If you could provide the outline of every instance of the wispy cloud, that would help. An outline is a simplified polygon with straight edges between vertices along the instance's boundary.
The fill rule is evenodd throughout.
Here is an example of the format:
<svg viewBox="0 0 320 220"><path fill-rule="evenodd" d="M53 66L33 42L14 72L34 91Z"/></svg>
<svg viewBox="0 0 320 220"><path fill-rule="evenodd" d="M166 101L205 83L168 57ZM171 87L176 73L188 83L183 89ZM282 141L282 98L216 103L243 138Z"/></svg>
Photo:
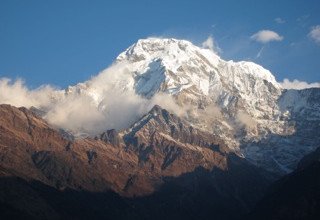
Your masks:
<svg viewBox="0 0 320 220"><path fill-rule="evenodd" d="M305 14L307 15L303 15L299 17L296 19L299 26L304 27L306 27L310 16L309 14Z"/></svg>
<svg viewBox="0 0 320 220"><path fill-rule="evenodd" d="M283 81L283 82L280 83L284 89L294 89L299 90L309 88L320 88L320 84L319 82L309 83L308 83L304 81L300 81L296 79L295 79L292 81L288 80L290 79L285 78Z"/></svg>
<svg viewBox="0 0 320 220"><path fill-rule="evenodd" d="M318 44L320 45L320 25L318 25L313 27L312 27L308 35L310 38Z"/></svg>
<svg viewBox="0 0 320 220"><path fill-rule="evenodd" d="M277 18L275 18L274 21L279 24L283 24L287 22L283 19L279 17Z"/></svg>
<svg viewBox="0 0 320 220"><path fill-rule="evenodd" d="M261 48L258 53L257 52L256 58L260 58L264 49L264 46L262 47Z"/></svg>
<svg viewBox="0 0 320 220"><path fill-rule="evenodd" d="M222 52L221 48L218 45L215 40L212 36L210 36L202 43L202 47L208 49L209 49L216 53L217 54L221 54Z"/></svg>
<svg viewBox="0 0 320 220"><path fill-rule="evenodd" d="M261 30L251 36L250 39L262 43L267 43L273 41L279 41L283 40L283 36L281 36L277 33L273 31L269 30Z"/></svg>

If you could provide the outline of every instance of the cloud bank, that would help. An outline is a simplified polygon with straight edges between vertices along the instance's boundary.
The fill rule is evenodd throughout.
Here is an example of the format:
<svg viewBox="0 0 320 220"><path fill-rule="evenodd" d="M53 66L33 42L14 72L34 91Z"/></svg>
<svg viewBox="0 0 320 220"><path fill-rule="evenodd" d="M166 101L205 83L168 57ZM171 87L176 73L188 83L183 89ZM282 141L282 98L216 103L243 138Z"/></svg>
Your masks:
<svg viewBox="0 0 320 220"><path fill-rule="evenodd" d="M0 104L9 104L19 107L23 106L28 108L32 106L45 111L44 119L54 126L65 130L71 132L77 136L96 135L101 133L109 129L115 129L119 130L127 128L133 123L146 113L156 104L161 106L169 111L181 116L185 113L185 109L178 106L172 97L166 94L159 93L150 99L145 98L138 95L132 90L122 90L119 88L124 88L122 84L126 85L132 83L132 77L128 77L129 72L126 68L126 64L115 64L105 70L88 81L66 89L67 90L58 90L51 86L46 85L33 90L28 89L22 80L19 79L13 82L9 79L5 78L0 79Z"/></svg>
<svg viewBox="0 0 320 220"><path fill-rule="evenodd" d="M311 30L308 35L313 41L320 45L320 25L318 25L313 27L312 26Z"/></svg>
<svg viewBox="0 0 320 220"><path fill-rule="evenodd" d="M285 78L283 81L283 82L280 83L284 89L293 89L300 90L308 88L320 88L320 83L316 82L312 83L308 83L304 81L300 81L296 79L295 79L292 81L288 80L290 79Z"/></svg>
<svg viewBox="0 0 320 220"><path fill-rule="evenodd" d="M24 81L20 79L13 81L7 78L0 78L0 103L6 104L10 104L15 106L19 106L32 107L30 106L44 107L48 106L52 101L53 97L57 90L51 86L47 85L42 86L34 90L29 90L25 85Z"/></svg>
<svg viewBox="0 0 320 220"><path fill-rule="evenodd" d="M281 36L277 33L273 31L269 30L261 30L251 36L250 39L261 43L267 43L273 41L279 41L283 40L283 36Z"/></svg>

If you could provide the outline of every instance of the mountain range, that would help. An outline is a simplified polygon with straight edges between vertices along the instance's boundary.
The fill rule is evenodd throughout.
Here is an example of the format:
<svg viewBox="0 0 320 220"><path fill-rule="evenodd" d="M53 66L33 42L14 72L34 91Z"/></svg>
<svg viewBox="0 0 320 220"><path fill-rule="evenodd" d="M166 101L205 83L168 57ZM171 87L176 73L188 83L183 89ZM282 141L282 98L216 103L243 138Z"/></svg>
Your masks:
<svg viewBox="0 0 320 220"><path fill-rule="evenodd" d="M288 90L282 88L270 71L252 62L225 61L211 50L198 47L185 40L149 38L138 41L118 56L112 66L85 82L70 86L64 90L50 90L45 99L34 91L35 101L25 106L14 106L9 102L0 105L0 193L1 215L6 218L59 219L100 219L104 218L121 219L264 219L316 219L319 214L319 174L320 118L320 89ZM288 200L304 200L298 204Z"/></svg>
<svg viewBox="0 0 320 220"><path fill-rule="evenodd" d="M199 129L223 138L230 148L242 155L253 163L271 171L282 173L287 173L293 170L300 159L305 155L316 149L320 141L320 135L318 127L320 122L320 94L319 89L291 90L285 90L275 79L271 72L252 62L243 62L225 61L209 49L200 48L185 40L149 38L144 40L140 40L118 56L115 62L116 70L120 73L114 78L108 69L88 81L68 88L66 94L70 96L75 93L82 94L90 97L100 109L108 108L109 101L106 92L110 91L141 96L151 100L156 99L152 102L157 104L180 116ZM104 86L109 84L111 88ZM173 102L168 104L166 100Z"/></svg>

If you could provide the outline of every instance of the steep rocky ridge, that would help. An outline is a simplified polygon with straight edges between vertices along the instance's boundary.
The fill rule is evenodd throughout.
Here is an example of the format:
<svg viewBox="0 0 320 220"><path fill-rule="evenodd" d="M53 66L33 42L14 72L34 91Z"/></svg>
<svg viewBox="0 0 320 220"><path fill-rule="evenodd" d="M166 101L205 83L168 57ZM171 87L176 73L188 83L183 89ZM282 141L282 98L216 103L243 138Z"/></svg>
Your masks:
<svg viewBox="0 0 320 220"><path fill-rule="evenodd" d="M0 105L0 144L1 184L7 184L12 181L12 190L1 191L4 196L0 203L24 213L26 209L21 206L21 201L29 201L31 206L35 206L38 201L45 201L43 208L38 207L44 215L64 215L60 206L49 201L59 202L62 194L72 201L72 197L68 197L68 192L75 196L83 193L93 200L98 193L105 198L103 204L111 199L118 198L120 206L130 203L139 211L138 217L157 213L154 209L158 203L163 204L162 212L168 212L168 218L173 218L175 207L183 210L190 209L189 219L195 218L197 212L205 205L204 215L208 219L213 209L221 220L230 217L229 209L242 213L246 213L262 195L272 178L268 173L257 168L230 151L220 139L194 128L185 121L158 106L156 106L129 129L119 133L110 131L95 138L75 139L67 138L32 112L24 108L18 108L7 105ZM13 199L15 187L19 187L21 200ZM154 211L143 211L149 204ZM104 216L108 216L110 209L105 212L99 208ZM29 215L34 216L36 211L28 210ZM127 213L135 212L133 208L128 208ZM30 193L37 199L29 200ZM184 216L185 212L179 212L179 216ZM181 203L186 196L189 200ZM138 195L139 199L129 199ZM72 210L71 216L76 214Z"/></svg>

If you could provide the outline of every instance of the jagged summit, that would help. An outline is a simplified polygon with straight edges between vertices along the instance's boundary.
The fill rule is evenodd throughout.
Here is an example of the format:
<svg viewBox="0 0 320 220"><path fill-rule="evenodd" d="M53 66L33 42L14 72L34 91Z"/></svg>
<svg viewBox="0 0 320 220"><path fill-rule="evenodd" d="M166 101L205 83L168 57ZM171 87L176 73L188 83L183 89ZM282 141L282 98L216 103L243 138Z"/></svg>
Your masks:
<svg viewBox="0 0 320 220"><path fill-rule="evenodd" d="M139 40L116 58L117 62L128 62L130 65L129 69L134 73L136 89L139 94L151 96L159 90L172 94L176 94L193 86L192 93L208 95L210 91L210 83L225 83L229 81L234 84L238 84L249 79L253 80L256 78L267 81L273 84L276 88L280 88L274 77L269 71L258 65L251 62L241 62L225 61L212 51L208 49L201 48L194 45L190 42L185 40L153 38ZM231 87L230 83L226 83Z"/></svg>
<svg viewBox="0 0 320 220"><path fill-rule="evenodd" d="M163 92L173 95L182 95L184 99L193 102L201 96L211 96L214 94L217 98L231 92L237 93L244 98L254 99L261 98L262 93L266 90L265 85L273 88L269 88L279 94L281 90L281 86L276 81L271 72L254 63L245 61L237 62L223 60L211 50L198 47L185 40L154 38L140 39L118 56L115 63L119 65L125 66L125 70L129 72L125 77L118 77L114 84L119 86L122 91L133 90L138 94L149 98L159 92ZM75 88L71 87L67 91L82 90L94 90L92 96L99 96L97 89L91 89L96 86L94 80L89 80L85 84L81 83ZM103 82L103 75L108 76L102 72L97 78Z"/></svg>
<svg viewBox="0 0 320 220"><path fill-rule="evenodd" d="M224 142L219 136L215 136L210 133L202 131L192 126L190 123L174 114L171 113L165 109L158 105L155 105L150 111L132 125L130 128L120 132L120 136L124 137L124 141L131 143L135 143L138 139L141 146L141 142L147 143L151 143L156 142L161 143L164 139L172 141L172 143L187 147L191 145L196 147L192 148L195 150L200 151L204 148L212 149L223 152L228 152L230 151ZM154 143L155 147L160 144ZM137 143L136 142L135 147L139 147Z"/></svg>
<svg viewBox="0 0 320 220"><path fill-rule="evenodd" d="M190 55L200 50L209 50L200 48L194 45L190 42L186 40L180 40L172 38L149 38L145 39L141 39L139 40L128 48L122 53L118 56L117 60L121 60L134 55L137 59L140 55L141 60L149 57L150 56L162 56L166 55L175 58L179 56L183 55L183 53L187 53ZM214 55L215 59L219 59L218 55L211 51L210 55ZM139 61L139 59L134 60L133 57L131 59L135 61ZM185 57L179 57L182 58L187 58Z"/></svg>

